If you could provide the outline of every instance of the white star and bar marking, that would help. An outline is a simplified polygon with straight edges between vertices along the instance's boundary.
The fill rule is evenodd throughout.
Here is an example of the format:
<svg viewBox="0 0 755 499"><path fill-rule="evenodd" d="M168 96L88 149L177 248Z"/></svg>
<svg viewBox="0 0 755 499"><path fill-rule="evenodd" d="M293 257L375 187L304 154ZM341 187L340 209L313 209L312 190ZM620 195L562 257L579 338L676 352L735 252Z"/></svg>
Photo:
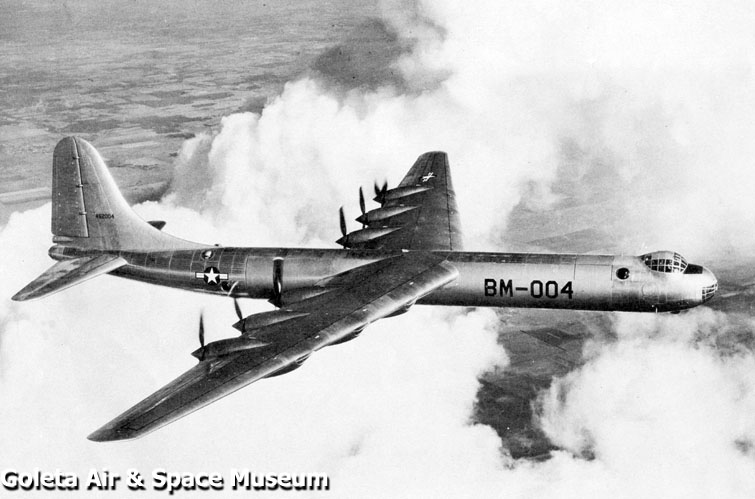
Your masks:
<svg viewBox="0 0 755 499"><path fill-rule="evenodd" d="M212 285L217 285L220 281L228 279L228 273L220 273L218 269L214 267L208 267L202 272L196 272L195 277L199 279L204 279L205 283Z"/></svg>
<svg viewBox="0 0 755 499"><path fill-rule="evenodd" d="M436 177L436 175L432 171L428 173L428 174L421 177L422 182L424 183L430 180L431 179Z"/></svg>

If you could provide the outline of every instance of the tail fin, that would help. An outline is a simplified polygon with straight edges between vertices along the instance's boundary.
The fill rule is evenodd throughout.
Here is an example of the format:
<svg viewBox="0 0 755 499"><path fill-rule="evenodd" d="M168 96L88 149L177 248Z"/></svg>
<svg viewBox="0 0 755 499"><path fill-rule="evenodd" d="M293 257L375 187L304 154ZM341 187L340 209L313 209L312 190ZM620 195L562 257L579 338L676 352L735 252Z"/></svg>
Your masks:
<svg viewBox="0 0 755 499"><path fill-rule="evenodd" d="M72 246L82 249L121 251L155 251L177 249L188 249L201 246L165 234L136 215L120 193L103 160L94 147L86 141L77 137L66 137L57 144L53 156L52 223L53 241L64 246Z"/></svg>
<svg viewBox="0 0 755 499"><path fill-rule="evenodd" d="M206 246L182 240L161 232L163 222L146 222L135 214L122 196L101 157L92 145L80 138L68 137L60 141L55 148L53 160L52 215L53 242L57 244L50 249L50 255L59 261L11 298L20 301L38 298L57 292L89 279L112 271L128 264L119 251L159 251L202 248Z"/></svg>

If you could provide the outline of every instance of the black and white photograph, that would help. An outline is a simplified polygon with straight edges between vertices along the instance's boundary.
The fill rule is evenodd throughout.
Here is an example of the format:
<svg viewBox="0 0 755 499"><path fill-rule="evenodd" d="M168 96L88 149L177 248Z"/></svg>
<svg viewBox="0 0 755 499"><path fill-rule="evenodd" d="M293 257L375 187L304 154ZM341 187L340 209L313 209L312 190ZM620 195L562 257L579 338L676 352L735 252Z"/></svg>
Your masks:
<svg viewBox="0 0 755 499"><path fill-rule="evenodd" d="M743 1L451 0L0 0L0 416L0 496L69 497L576 498L753 498L755 491L755 4Z"/></svg>

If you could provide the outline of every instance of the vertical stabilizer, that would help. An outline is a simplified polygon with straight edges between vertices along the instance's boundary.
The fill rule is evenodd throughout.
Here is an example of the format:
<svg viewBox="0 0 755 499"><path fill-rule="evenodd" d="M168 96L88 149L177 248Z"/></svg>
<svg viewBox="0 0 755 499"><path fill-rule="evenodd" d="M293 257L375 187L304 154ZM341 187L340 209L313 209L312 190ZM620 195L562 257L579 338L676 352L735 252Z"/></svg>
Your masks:
<svg viewBox="0 0 755 499"><path fill-rule="evenodd" d="M52 211L52 231L58 244L86 249L139 251L154 251L200 247L201 245L182 240L163 233L140 218L130 207L121 194L100 155L92 145L79 137L66 137L59 142L54 151L53 164Z"/></svg>
<svg viewBox="0 0 755 499"><path fill-rule="evenodd" d="M77 149L74 138L67 138L60 141L56 146L53 157L52 204L52 231L54 235L73 237L88 237L86 213L83 195L83 184Z"/></svg>

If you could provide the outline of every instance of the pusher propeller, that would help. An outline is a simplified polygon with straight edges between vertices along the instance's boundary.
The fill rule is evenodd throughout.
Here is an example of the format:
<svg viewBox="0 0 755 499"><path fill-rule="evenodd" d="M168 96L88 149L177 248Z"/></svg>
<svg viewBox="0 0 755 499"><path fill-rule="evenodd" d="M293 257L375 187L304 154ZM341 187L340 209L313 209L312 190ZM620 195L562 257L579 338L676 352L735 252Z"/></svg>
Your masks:
<svg viewBox="0 0 755 499"><path fill-rule="evenodd" d="M273 277L272 288L273 296L271 301L275 306L279 308L282 306L283 272L283 258L275 258L273 261Z"/></svg>
<svg viewBox="0 0 755 499"><path fill-rule="evenodd" d="M340 229L343 237L345 238L347 234L347 229L344 211L343 207L342 205L339 209L339 215Z"/></svg>
<svg viewBox="0 0 755 499"><path fill-rule="evenodd" d="M360 185L359 192L359 202L362 218L360 219L364 220L365 218L366 211L366 207L364 195L362 187ZM365 222L363 221L362 223L363 229L366 225Z"/></svg>
<svg viewBox="0 0 755 499"><path fill-rule="evenodd" d="M386 179L381 188L376 181L374 184L374 188L375 196L374 200L382 204L388 189L388 183Z"/></svg>
<svg viewBox="0 0 755 499"><path fill-rule="evenodd" d="M241 309L240 310L240 305L237 298L234 298L233 303L234 301L234 306L237 317L241 320L243 319L243 315Z"/></svg>
<svg viewBox="0 0 755 499"><path fill-rule="evenodd" d="M203 314L201 311L199 321L199 331L198 333L200 345L202 351L199 360L202 361L204 360L205 335L203 318Z"/></svg>

